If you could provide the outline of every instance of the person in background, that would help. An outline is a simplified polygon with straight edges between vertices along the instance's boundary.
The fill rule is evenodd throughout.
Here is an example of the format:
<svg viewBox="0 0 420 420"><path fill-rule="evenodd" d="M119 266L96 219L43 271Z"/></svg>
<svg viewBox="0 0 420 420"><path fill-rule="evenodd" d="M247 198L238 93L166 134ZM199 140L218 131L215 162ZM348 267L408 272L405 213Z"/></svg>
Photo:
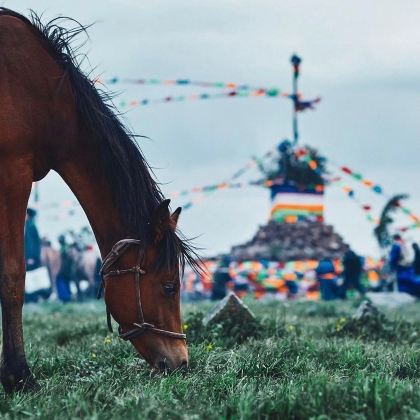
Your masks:
<svg viewBox="0 0 420 420"><path fill-rule="evenodd" d="M404 292L410 293L410 284L414 275L413 270L413 262L410 256L409 251L405 242L399 234L395 234L393 237L393 241L390 252L389 257L389 263L391 271L395 274L399 291Z"/></svg>
<svg viewBox="0 0 420 420"><path fill-rule="evenodd" d="M341 296L345 300L347 296L347 290L352 287L358 291L362 296L365 292L364 288L361 282L361 278L363 266L361 257L352 250L348 249L345 253L342 260L343 268L343 278L344 282L342 287Z"/></svg>
<svg viewBox="0 0 420 420"><path fill-rule="evenodd" d="M213 284L211 298L213 300L221 300L226 296L227 292L227 286L228 282L232 280L229 271L229 267L230 261L229 257L224 256L222 259L219 266L216 270L213 275Z"/></svg>
<svg viewBox="0 0 420 420"><path fill-rule="evenodd" d="M416 276L420 276L420 249L418 244L417 243L413 243L412 247L414 252L414 256L413 265L414 272Z"/></svg>
<svg viewBox="0 0 420 420"><path fill-rule="evenodd" d="M233 280L233 290L238 297L242 299L248 292L249 291L249 287L248 276L244 273L237 273L237 274ZM230 279L230 274L229 277Z"/></svg>
<svg viewBox="0 0 420 420"><path fill-rule="evenodd" d="M294 299L297 297L299 289L298 286L297 282L298 276L295 272L290 272L292 273L288 273L284 274L283 278L285 282L286 286L288 290L288 298L290 299Z"/></svg>
<svg viewBox="0 0 420 420"><path fill-rule="evenodd" d="M316 269L317 278L320 284L321 298L324 300L333 300L337 298L339 294L338 291L337 279L338 281L337 275L333 261L329 258L323 258L319 263Z"/></svg>
<svg viewBox="0 0 420 420"><path fill-rule="evenodd" d="M24 250L25 254L26 270L29 271L34 270L40 267L41 263L41 240L35 223L36 211L31 208L27 208L26 215L24 235Z"/></svg>
<svg viewBox="0 0 420 420"><path fill-rule="evenodd" d="M56 284L57 292L59 299L63 302L69 302L71 299L70 280L71 282L73 271L73 260L70 254L70 248L67 244L64 235L59 235L58 240L60 247L60 252L61 262L60 269L57 276L56 280Z"/></svg>

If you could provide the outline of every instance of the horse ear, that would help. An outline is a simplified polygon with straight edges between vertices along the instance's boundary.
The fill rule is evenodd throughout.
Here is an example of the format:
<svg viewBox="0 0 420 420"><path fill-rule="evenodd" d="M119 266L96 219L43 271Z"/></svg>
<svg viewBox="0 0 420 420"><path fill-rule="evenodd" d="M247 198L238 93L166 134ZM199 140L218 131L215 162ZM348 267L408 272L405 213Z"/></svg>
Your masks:
<svg viewBox="0 0 420 420"><path fill-rule="evenodd" d="M154 237L154 242L156 243L160 241L163 237L165 233L171 225L171 216L169 211L169 207L170 199L166 199L158 206L154 213L152 220L152 233Z"/></svg>
<svg viewBox="0 0 420 420"><path fill-rule="evenodd" d="M182 209L181 207L178 207L171 216L171 227L174 231L176 229L179 217L181 213Z"/></svg>

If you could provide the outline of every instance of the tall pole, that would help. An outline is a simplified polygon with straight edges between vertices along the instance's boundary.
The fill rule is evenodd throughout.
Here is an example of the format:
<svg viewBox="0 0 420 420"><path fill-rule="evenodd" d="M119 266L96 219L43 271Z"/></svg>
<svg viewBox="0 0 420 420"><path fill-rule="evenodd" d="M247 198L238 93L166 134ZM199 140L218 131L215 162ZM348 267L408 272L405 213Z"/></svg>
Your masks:
<svg viewBox="0 0 420 420"><path fill-rule="evenodd" d="M300 70L301 58L295 54L291 57L290 61L293 67L293 89L292 93L293 107L293 145L297 144L299 138L298 125L298 81Z"/></svg>

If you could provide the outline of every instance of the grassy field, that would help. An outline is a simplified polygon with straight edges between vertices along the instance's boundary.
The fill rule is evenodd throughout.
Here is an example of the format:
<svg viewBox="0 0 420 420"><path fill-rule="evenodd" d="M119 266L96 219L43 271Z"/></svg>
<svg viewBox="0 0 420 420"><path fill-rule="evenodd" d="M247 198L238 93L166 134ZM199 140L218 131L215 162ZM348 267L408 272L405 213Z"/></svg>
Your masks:
<svg viewBox="0 0 420 420"><path fill-rule="evenodd" d="M303 418L420 418L420 303L386 313L387 319L375 324L360 325L350 320L356 302L334 304L303 302L289 304L248 302L258 318L258 324L241 331L227 325L209 329L200 328L201 313L209 309L209 304L183 306L190 344L190 370L186 373L176 373L170 376L153 376L144 362L136 357L134 349L130 345L107 333L103 306L95 303L73 304L62 306L47 304L26 309L25 328L27 356L41 387L38 392L7 397L3 395L0 401L1 418L144 418L253 418L258 417Z"/></svg>

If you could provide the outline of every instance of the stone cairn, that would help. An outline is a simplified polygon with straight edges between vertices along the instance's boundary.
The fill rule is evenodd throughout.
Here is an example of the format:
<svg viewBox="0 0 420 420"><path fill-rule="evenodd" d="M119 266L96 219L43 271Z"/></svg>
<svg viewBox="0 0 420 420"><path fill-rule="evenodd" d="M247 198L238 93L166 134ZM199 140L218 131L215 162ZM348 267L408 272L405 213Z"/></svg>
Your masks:
<svg viewBox="0 0 420 420"><path fill-rule="evenodd" d="M288 223L280 223L273 221L269 221L266 225L260 226L257 232L251 240L241 245L234 246L231 251L231 256L232 260L259 260L263 259L282 262L304 260L320 260L324 258L338 259L342 257L346 249L346 245L340 235L334 231L333 227L317 221L303 220L294 224Z"/></svg>
<svg viewBox="0 0 420 420"><path fill-rule="evenodd" d="M242 300L236 296L233 292L229 292L227 296L223 299L213 308L212 308L202 321L205 326L212 324L222 323L226 321L240 325L255 321L255 317L248 307L244 304Z"/></svg>

